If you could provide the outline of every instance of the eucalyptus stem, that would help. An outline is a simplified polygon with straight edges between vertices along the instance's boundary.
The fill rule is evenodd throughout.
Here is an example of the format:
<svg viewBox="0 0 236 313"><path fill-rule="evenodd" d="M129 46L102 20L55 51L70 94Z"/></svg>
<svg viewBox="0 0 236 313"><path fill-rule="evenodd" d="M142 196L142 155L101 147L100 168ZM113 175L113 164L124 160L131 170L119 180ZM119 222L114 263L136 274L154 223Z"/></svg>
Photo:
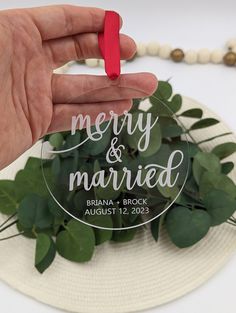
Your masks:
<svg viewBox="0 0 236 313"><path fill-rule="evenodd" d="M236 226L236 222L233 222L229 220L225 222L233 226Z"/></svg>
<svg viewBox="0 0 236 313"><path fill-rule="evenodd" d="M230 135L233 133L231 132L225 132L227 133L223 133L219 135L206 139L198 142L197 144L200 145L200 144L208 142L217 138L218 138L225 136Z"/></svg>
<svg viewBox="0 0 236 313"><path fill-rule="evenodd" d="M6 240L14 238L24 234L24 232L23 232L10 236L0 239L0 241L6 241Z"/></svg>
<svg viewBox="0 0 236 313"><path fill-rule="evenodd" d="M0 229L0 233L4 231L14 225L19 221L17 220L14 221L4 227Z"/></svg>
<svg viewBox="0 0 236 313"><path fill-rule="evenodd" d="M236 224L236 219L234 217L230 217L229 220L230 221Z"/></svg>
<svg viewBox="0 0 236 313"><path fill-rule="evenodd" d="M192 142L196 144L197 146L198 144L194 138L190 133L190 129L189 129L185 131L185 135L186 134L191 138Z"/></svg>
<svg viewBox="0 0 236 313"><path fill-rule="evenodd" d="M7 221L6 219L0 226L0 229L5 225L14 217L18 214L16 213L15 213L8 218L7 217Z"/></svg>

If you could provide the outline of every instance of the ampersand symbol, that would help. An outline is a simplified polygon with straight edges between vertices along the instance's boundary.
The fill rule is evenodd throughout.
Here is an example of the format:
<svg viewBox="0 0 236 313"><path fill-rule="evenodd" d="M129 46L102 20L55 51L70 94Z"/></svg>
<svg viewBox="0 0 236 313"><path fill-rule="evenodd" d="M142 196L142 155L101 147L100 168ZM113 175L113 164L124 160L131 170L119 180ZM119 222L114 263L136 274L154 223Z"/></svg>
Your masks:
<svg viewBox="0 0 236 313"><path fill-rule="evenodd" d="M124 145L119 145L116 149L115 145L117 144L118 140L118 138L116 137L114 137L111 142L111 145L108 151L107 152L106 159L108 163L111 163L122 162L121 158L122 154L122 150L126 149Z"/></svg>

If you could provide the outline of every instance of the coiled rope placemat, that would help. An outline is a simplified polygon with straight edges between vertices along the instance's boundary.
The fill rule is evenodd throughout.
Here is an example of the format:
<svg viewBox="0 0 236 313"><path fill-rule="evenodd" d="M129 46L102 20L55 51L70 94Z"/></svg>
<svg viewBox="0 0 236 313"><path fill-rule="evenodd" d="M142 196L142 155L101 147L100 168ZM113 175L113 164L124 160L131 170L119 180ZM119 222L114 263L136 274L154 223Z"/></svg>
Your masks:
<svg viewBox="0 0 236 313"><path fill-rule="evenodd" d="M155 243L151 236L149 231L141 230L134 241L124 244L115 244L107 243L97 248L94 259L86 264L78 264L72 263L58 256L52 266L42 275L37 272L33 265L35 241L19 237L0 244L0 279L21 292L39 301L66 311L86 313L122 313L143 310L163 304L186 294L205 282L224 265L236 249L236 228L227 224L211 229L206 237L193 247L184 249L179 249L174 246L163 231L159 242ZM13 178L15 174L24 163L29 155L39 155L40 147L39 143L12 165L0 173L0 179ZM216 116L212 112L198 103L188 98L184 98L184 106L189 108L198 106L203 108L205 116ZM208 129L213 135L229 131L230 130L223 122ZM225 137L204 144L204 149L209 150L215 145L224 142ZM195 131L195 138L199 140L206 138L203 130ZM227 141L236 141L236 137L228 134ZM236 181L236 170L230 176ZM236 163L236 156L232 156L231 160ZM0 216L0 222L4 217Z"/></svg>

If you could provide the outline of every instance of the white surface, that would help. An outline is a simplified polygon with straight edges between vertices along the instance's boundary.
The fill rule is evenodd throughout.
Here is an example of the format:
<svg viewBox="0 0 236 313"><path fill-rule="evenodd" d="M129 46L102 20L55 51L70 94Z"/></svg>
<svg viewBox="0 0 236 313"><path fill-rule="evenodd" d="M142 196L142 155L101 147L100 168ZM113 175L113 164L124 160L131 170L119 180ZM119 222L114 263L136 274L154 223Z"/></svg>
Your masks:
<svg viewBox="0 0 236 313"><path fill-rule="evenodd" d="M232 37L236 37L236 21L235 16L236 2L227 0L222 2L218 2L210 0L206 1L201 0L192 2L183 0L177 1L142 0L138 1L130 0L91 1L87 0L75 1L47 1L43 0L27 1L14 1L8 0L0 3L0 9L13 7L59 3L70 3L102 7L119 11L124 19L124 26L123 31L131 35L138 41L147 42L156 39L162 43L170 43L175 47L179 46L186 49L207 47L211 49L223 47L224 43ZM228 68L221 65L197 65L191 66L183 64L174 64L173 62L146 57L126 66L124 70L128 72L141 71L152 71L161 79L172 78L171 81L176 91L196 99L205 104L223 118L232 129L236 132L235 118L234 114L236 103L235 83L236 79L236 68ZM235 305L235 286L236 270L235 265L236 255L224 269L203 286L185 297L150 312L171 313L200 312L231 313ZM60 312L33 301L0 283L1 306L3 312L15 312L20 308L23 312L45 313ZM102 70L90 69L86 72L95 73Z"/></svg>

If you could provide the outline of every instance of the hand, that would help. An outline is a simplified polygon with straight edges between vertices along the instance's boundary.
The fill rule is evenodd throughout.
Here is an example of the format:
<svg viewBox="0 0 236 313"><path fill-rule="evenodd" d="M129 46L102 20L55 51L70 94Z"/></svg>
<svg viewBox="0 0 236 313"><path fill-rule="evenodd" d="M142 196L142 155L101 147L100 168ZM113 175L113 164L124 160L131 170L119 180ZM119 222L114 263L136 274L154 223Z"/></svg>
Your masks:
<svg viewBox="0 0 236 313"><path fill-rule="evenodd" d="M118 114L122 114L124 110L130 110L132 99L147 96L153 93L157 86L157 80L154 75L146 73L123 75L116 81L111 81L105 76L79 75L59 75L53 74L53 70L72 60L76 60L88 58L101 58L98 44L97 33L103 30L105 11L94 8L86 8L65 5L67 6L53 6L29 9L6 10L0 12L0 124L0 169L9 164L35 143L39 139L48 133L61 131L70 129L71 116L85 113L90 115L93 120L101 110L108 113L111 109ZM126 35L121 35L121 58L128 59L134 55L136 48L134 41Z"/></svg>

